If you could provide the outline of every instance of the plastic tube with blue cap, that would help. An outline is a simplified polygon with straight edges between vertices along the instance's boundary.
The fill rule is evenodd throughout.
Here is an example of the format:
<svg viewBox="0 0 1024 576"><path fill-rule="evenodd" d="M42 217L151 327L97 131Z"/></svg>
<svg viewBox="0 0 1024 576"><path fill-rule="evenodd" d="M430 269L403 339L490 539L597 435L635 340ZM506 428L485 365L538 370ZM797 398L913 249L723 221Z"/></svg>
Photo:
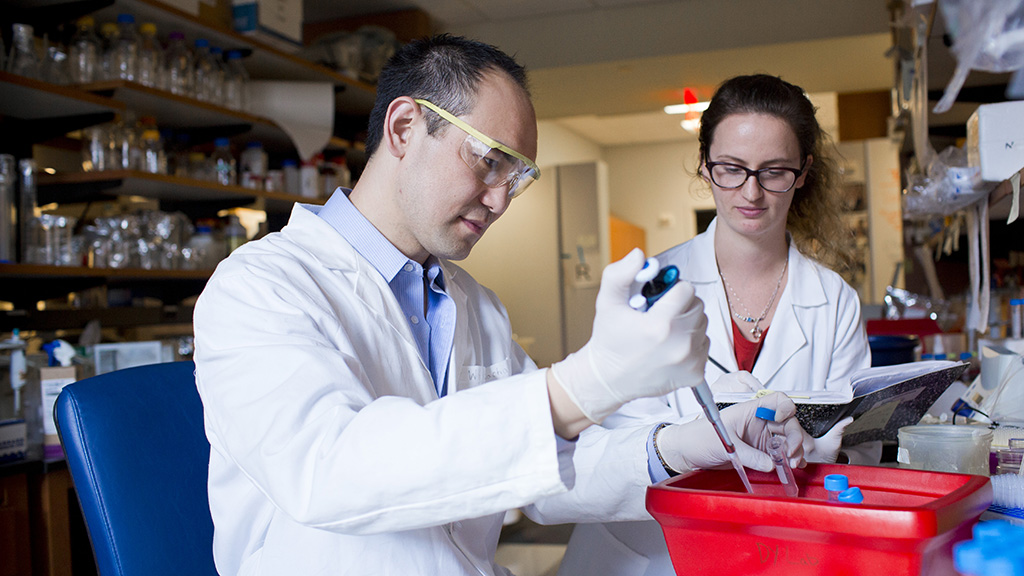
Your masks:
<svg viewBox="0 0 1024 576"><path fill-rule="evenodd" d="M786 437L779 435L772 435L768 440L767 451L773 462L780 481L787 496L792 497L798 497L799 489L796 483L795 478L786 453ZM758 407L754 413L757 418L771 422L775 421L776 411L766 407Z"/></svg>
<svg viewBox="0 0 1024 576"><path fill-rule="evenodd" d="M842 474L830 474L825 476L824 483L824 487L828 494L828 501L833 502L839 502L838 498L839 494L848 489L849 485L847 476Z"/></svg>

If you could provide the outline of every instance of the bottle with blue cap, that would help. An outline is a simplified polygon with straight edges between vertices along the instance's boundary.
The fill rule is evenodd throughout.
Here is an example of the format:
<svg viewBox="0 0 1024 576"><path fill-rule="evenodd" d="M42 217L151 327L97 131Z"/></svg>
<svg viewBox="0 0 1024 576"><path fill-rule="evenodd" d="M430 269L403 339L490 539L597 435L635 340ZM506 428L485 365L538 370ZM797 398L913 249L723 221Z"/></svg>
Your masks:
<svg viewBox="0 0 1024 576"><path fill-rule="evenodd" d="M849 485L847 476L842 474L830 474L825 476L824 483L824 487L828 494L828 501L833 502L838 502L840 493L850 488Z"/></svg>
<svg viewBox="0 0 1024 576"><path fill-rule="evenodd" d="M957 571L968 576L1024 576L1024 550L1019 545L1024 538L1024 528L1001 520L987 520L975 524L973 531L973 539L955 544L953 548L954 565Z"/></svg>

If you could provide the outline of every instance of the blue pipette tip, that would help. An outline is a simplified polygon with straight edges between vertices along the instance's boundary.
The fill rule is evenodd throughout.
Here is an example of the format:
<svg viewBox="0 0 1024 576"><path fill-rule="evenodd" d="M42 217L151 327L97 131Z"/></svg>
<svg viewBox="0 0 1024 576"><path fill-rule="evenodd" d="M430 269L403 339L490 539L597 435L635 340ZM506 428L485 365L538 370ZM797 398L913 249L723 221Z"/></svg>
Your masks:
<svg viewBox="0 0 1024 576"><path fill-rule="evenodd" d="M760 419L773 422L775 421L776 411L772 409L765 407L758 407L755 412L755 416Z"/></svg>

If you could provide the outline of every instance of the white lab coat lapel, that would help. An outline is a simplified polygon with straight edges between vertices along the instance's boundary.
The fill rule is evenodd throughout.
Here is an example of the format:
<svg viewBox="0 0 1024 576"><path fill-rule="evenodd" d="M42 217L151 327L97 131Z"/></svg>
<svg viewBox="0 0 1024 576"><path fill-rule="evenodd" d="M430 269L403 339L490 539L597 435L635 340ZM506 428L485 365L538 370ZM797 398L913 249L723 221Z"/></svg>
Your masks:
<svg viewBox="0 0 1024 576"><path fill-rule="evenodd" d="M733 350L731 320L727 298L719 273L715 256L713 241L717 218L709 226L706 234L694 238L690 255L689 274L693 277L685 279L693 284L698 295L704 303L708 322L707 334L710 340L709 356L731 371L737 371L738 367ZM718 368L713 369L720 373ZM717 379L717 376L709 380Z"/></svg>
<svg viewBox="0 0 1024 576"><path fill-rule="evenodd" d="M444 276L446 290L449 297L454 301L456 312L453 348L449 357L447 384L447 393L451 394L459 390L462 382L460 369L470 363L466 357L469 352L468 339L459 336L469 331L468 322L467 297L465 293L453 279L455 274L462 273L457 267L447 265L447 261L441 261L441 266Z"/></svg>
<svg viewBox="0 0 1024 576"><path fill-rule="evenodd" d="M420 383L415 387L415 399L422 404L438 399L437 392L428 368L421 357L407 320L390 287L378 271L364 258L331 226L315 214L320 206L295 204L289 223L296 222L288 231L295 238L297 243L307 249L326 267L342 275L354 275L351 282L357 297L371 313L380 318L381 322L391 327L402 342L401 353L405 356L403 365L420 367L421 373L405 380ZM430 385L421 385L424 381Z"/></svg>
<svg viewBox="0 0 1024 576"><path fill-rule="evenodd" d="M801 325L801 310L826 305L827 299L820 279L817 272L807 259L796 249L794 243L790 239L789 256L789 275L763 346L753 369L753 375L762 382L768 382L797 351L809 344L807 337L808 330Z"/></svg>

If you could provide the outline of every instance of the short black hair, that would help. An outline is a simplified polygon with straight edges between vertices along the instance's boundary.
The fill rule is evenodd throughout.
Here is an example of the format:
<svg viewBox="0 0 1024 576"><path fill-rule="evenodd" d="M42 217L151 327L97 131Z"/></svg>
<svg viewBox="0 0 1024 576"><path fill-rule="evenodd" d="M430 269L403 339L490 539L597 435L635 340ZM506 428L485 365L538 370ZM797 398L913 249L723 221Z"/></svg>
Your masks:
<svg viewBox="0 0 1024 576"><path fill-rule="evenodd" d="M388 106L397 98L405 96L427 100L457 116L471 112L478 84L485 72L492 70L503 71L529 95L525 68L508 55L492 45L458 36L443 34L415 40L401 48L391 57L379 75L375 103L370 115L365 149L368 158L374 154L383 136L383 126ZM447 123L428 109L428 133L433 134Z"/></svg>

